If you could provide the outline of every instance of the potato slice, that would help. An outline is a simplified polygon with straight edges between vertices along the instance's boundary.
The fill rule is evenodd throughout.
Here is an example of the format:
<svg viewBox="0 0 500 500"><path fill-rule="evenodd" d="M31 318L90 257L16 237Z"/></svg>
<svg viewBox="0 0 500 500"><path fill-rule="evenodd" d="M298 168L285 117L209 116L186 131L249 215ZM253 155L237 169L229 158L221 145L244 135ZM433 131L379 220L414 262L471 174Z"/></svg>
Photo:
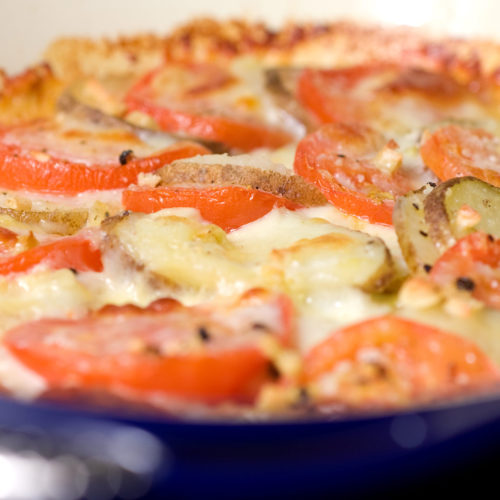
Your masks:
<svg viewBox="0 0 500 500"><path fill-rule="evenodd" d="M282 281L282 287L296 297L306 297L320 290L330 290L346 286L354 286L370 292L382 291L386 288L392 277L392 263L389 252L381 240L371 238L364 234L351 231L336 231L316 238L301 240L287 248L273 251L269 263L265 267L266 271L277 273Z"/></svg>
<svg viewBox="0 0 500 500"><path fill-rule="evenodd" d="M290 172L283 166L274 164L269 160L254 154L231 157L226 155L211 155L196 157L184 160L179 160L163 167L157 171L163 186L191 184L195 184L201 187L209 187L225 185L236 185L264 191L278 195L305 206L319 206L324 205L328 202L316 187L308 183L301 177Z"/></svg>
<svg viewBox="0 0 500 500"><path fill-rule="evenodd" d="M177 297L185 298L187 291L203 298L214 294L232 295L257 286L276 288L291 293L296 299L310 294L318 287L334 288L353 286L369 291L381 291L387 287L393 276L393 264L389 252L382 241L366 234L336 226L320 219L311 219L297 213L276 209L264 217L229 234L224 233L219 227L203 222L192 209L171 209L149 215L129 214L104 224L108 237L119 243L124 252L146 271L164 279L173 289Z"/></svg>
<svg viewBox="0 0 500 500"><path fill-rule="evenodd" d="M428 225L430 236L441 253L451 246L459 239L475 231L482 231L500 238L500 189L474 177L462 177L449 180L441 184L430 193L425 200L425 220Z"/></svg>
<svg viewBox="0 0 500 500"><path fill-rule="evenodd" d="M432 190L432 186L426 185L417 191L411 192L397 200L393 214L393 222L401 249L404 258L410 270L414 272L428 272L435 261L439 256L439 252L430 236L430 229L425 217L424 208L426 197Z"/></svg>
<svg viewBox="0 0 500 500"><path fill-rule="evenodd" d="M228 241L225 232L217 226L202 222L193 209L177 211L191 216L168 215L168 210L151 215L129 214L114 221L107 222L104 227L113 242L119 241L124 252L139 266L149 273L161 279L176 292L180 289L197 291L218 292L225 295L230 295L251 287L254 283L251 269L246 265L236 247Z"/></svg>
<svg viewBox="0 0 500 500"><path fill-rule="evenodd" d="M72 209L64 210L58 209L51 211L47 210L39 211L25 210L10 208L4 208L0 207L0 225L8 228L17 226L17 223L29 225L29 229L35 231L42 231L46 233L61 235L72 235L85 226L88 218L88 210L82 209Z"/></svg>

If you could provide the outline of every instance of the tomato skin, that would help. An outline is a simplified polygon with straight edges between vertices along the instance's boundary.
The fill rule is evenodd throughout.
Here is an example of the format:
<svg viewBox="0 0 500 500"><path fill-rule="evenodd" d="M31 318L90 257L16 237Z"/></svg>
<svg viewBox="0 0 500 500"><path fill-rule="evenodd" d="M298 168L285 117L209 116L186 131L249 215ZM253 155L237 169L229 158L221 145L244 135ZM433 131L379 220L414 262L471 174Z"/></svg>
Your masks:
<svg viewBox="0 0 500 500"><path fill-rule="evenodd" d="M301 74L297 83L297 100L317 118L320 123L345 122L366 122L366 111L367 103L358 100L348 94L361 80L386 70L386 66L380 65L374 66L360 66L335 70L322 70L307 68Z"/></svg>
<svg viewBox="0 0 500 500"><path fill-rule="evenodd" d="M474 232L460 240L443 254L435 263L430 274L432 280L441 286L452 286L460 289L460 280L464 283L463 287L470 288L473 297L496 309L500 309L500 240L495 240L490 236L481 232Z"/></svg>
<svg viewBox="0 0 500 500"><path fill-rule="evenodd" d="M481 129L469 129L455 125L451 125L437 130L425 139L421 146L420 151L423 160L441 181L445 181L452 178L466 176L474 176L500 188L500 153L498 149L497 140L491 133ZM471 157L472 153L490 162L492 161L497 170L480 167L481 160Z"/></svg>
<svg viewBox="0 0 500 500"><path fill-rule="evenodd" d="M215 305L187 307L177 302L163 299L142 310L134 306L109 308L79 320L45 319L19 326L7 332L4 338L5 347L26 366L42 376L47 382L50 390L78 389L83 391L106 390L115 395L128 394L131 398L146 402L158 395L180 398L187 401L217 404L225 401L252 402L262 384L270 380L269 360L258 346L259 335L272 335L285 346L290 341L292 322L292 305L286 297L263 293L244 296L238 304L226 310L217 309ZM260 306L272 309L276 324L268 332L251 331L253 321L259 321ZM240 311L244 319L239 332L231 324L232 313L238 315ZM197 335L200 325L204 325L209 339L202 343ZM189 347L196 338L202 347ZM224 314L228 314L228 323L224 321Z"/></svg>
<svg viewBox="0 0 500 500"><path fill-rule="evenodd" d="M302 208L301 205L267 192L235 186L226 186L206 189L188 188L190 187L175 188L165 187L150 189L124 190L122 198L122 203L126 209L138 212L152 213L164 208L177 207L192 207L198 209L202 217L206 220L221 227L224 231L228 232L263 216L276 207L285 207L291 210Z"/></svg>
<svg viewBox="0 0 500 500"><path fill-rule="evenodd" d="M367 220L371 223L377 223L385 225L392 225L392 214L395 196L404 194L411 189L408 181L399 173L387 174L376 168L370 159L384 144L382 138L372 130L361 125L340 123L323 125L320 129L304 138L298 145L295 158L294 169L297 174L316 186L329 201L338 208L350 214Z"/></svg>
<svg viewBox="0 0 500 500"><path fill-rule="evenodd" d="M79 237L66 237L47 244L37 246L15 255L6 258L0 259L0 274L20 273L25 272L40 264L44 264L53 269L71 268L77 271L94 271L99 272L103 270L100 251L90 240Z"/></svg>
<svg viewBox="0 0 500 500"><path fill-rule="evenodd" d="M382 316L342 328L334 332L324 341L315 347L305 356L304 369L306 382L314 385L318 401L324 403L335 401L359 408L404 406L464 392L469 388L487 386L500 381L500 370L472 342L429 326L394 316ZM336 377L332 388L328 388L328 376Z"/></svg>
<svg viewBox="0 0 500 500"><path fill-rule="evenodd" d="M49 157L48 161L41 161L34 157L23 153L20 147L16 145L8 145L0 143L0 186L7 189L18 190L27 190L48 193L75 194L91 190L103 190L121 188L137 182L138 174L151 172L175 160L209 152L206 148L195 143L185 142L176 144L153 156L142 158L134 159L123 165L87 165Z"/></svg>
<svg viewBox="0 0 500 500"><path fill-rule="evenodd" d="M466 101L487 111L488 98L482 87L476 88L453 78L450 74L426 70L418 67L404 66L382 63L375 63L364 65L333 69L304 69L297 82L297 98L304 108L314 115L320 123L353 122L368 124L385 128L388 119L394 125L399 123L398 111L408 105L405 101L410 101L417 108L422 109L422 126L454 116L453 108ZM416 112L414 119L419 119ZM399 126L405 126L403 121Z"/></svg>
<svg viewBox="0 0 500 500"><path fill-rule="evenodd" d="M205 113L197 113L192 110L175 109L164 105L156 104L150 88L162 67L148 74L130 90L125 100L130 110L142 112L152 117L163 130L174 132L184 132L190 135L208 140L219 142L246 152L261 147L278 148L292 141L292 137L287 133L278 129L261 123L240 119Z"/></svg>

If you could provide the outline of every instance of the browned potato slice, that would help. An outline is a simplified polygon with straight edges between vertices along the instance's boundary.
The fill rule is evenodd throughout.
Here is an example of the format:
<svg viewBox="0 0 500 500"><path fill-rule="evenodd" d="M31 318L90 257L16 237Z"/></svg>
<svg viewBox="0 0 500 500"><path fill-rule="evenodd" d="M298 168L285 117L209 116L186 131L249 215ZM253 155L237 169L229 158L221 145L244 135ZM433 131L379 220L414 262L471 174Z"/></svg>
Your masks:
<svg viewBox="0 0 500 500"><path fill-rule="evenodd" d="M105 241L106 250L118 251L128 259L127 267L135 267L150 277L151 282L162 283L176 293L181 289L197 291L204 289L208 292L216 291L220 286L236 291L238 287L250 288L253 283L250 278L251 272L244 264L235 247L228 241L225 232L217 226L204 223L200 220L174 215L147 215L132 213L110 219L102 225L107 234Z"/></svg>
<svg viewBox="0 0 500 500"><path fill-rule="evenodd" d="M259 165L259 161L253 158L244 165L236 164L235 158L220 155L220 160L215 162L209 161L218 158L214 155L207 158L203 157L175 162L160 169L156 172L162 178L162 185L191 184L196 184L207 187L219 185L237 185L254 189L258 189L278 195L305 206L317 206L324 205L328 202L316 187L308 183L301 177L288 172L283 167L283 171L267 169L267 165Z"/></svg>
<svg viewBox="0 0 500 500"><path fill-rule="evenodd" d="M414 272L418 272L422 271L427 272L439 256L439 252L430 236L430 229L424 215L424 208L426 197L432 190L431 186L427 185L417 191L411 192L397 200L393 214L393 221L396 232L403 256L410 270Z"/></svg>
<svg viewBox="0 0 500 500"><path fill-rule="evenodd" d="M15 222L29 225L31 230L35 231L39 230L48 233L62 235L70 235L75 233L86 225L88 217L88 210L84 209L72 209L64 210L58 209L51 211L47 210L39 211L25 210L10 208L4 208L0 207L0 220L2 224L8 226L15 225Z"/></svg>
<svg viewBox="0 0 500 500"><path fill-rule="evenodd" d="M194 140L201 143L212 151L218 153L224 152L228 149L220 143L212 141L204 141L197 138L195 139L179 134L172 134L161 131L143 127L130 123L119 117L109 114L97 107L93 106L81 101L68 90L59 97L57 107L63 119L75 121L77 125L85 128L89 126L106 129L119 129L127 131L133 134L143 141L149 144L155 144L160 148L165 147L178 141L187 139Z"/></svg>
<svg viewBox="0 0 500 500"><path fill-rule="evenodd" d="M429 229L430 235L441 253L452 245L460 238L474 231L481 231L491 234L495 237L500 237L500 189L473 177L461 177L444 182L434 189L427 197L425 201L425 219Z"/></svg>
<svg viewBox="0 0 500 500"><path fill-rule="evenodd" d="M121 248L144 271L161 278L178 293L232 295L257 286L276 288L287 291L294 297L300 299L320 287L330 289L353 286L371 292L385 289L393 276L393 264L389 252L382 241L363 233L335 226L321 219L313 219L285 210L277 210L254 222L227 234L217 226L203 222L192 209L175 209L148 215L134 213L106 222L103 227L108 233L108 241Z"/></svg>
<svg viewBox="0 0 500 500"><path fill-rule="evenodd" d="M319 290L335 289L344 286L354 286L368 292L377 292L385 290L393 277L393 267L389 252L380 239L367 237L364 233L352 231L327 233L317 238L301 240L287 248L272 251L269 266L269 272L279 273L284 288L294 296L307 296Z"/></svg>

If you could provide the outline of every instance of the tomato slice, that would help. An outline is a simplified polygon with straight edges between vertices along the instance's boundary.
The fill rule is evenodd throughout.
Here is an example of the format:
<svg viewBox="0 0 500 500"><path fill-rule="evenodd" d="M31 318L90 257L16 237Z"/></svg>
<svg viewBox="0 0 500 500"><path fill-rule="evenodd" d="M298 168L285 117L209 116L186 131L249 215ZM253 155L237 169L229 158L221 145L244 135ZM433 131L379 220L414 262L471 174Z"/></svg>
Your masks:
<svg viewBox="0 0 500 500"><path fill-rule="evenodd" d="M312 349L305 358L304 367L307 382L312 385L320 403L338 402L357 408L404 406L417 402L424 402L443 396L457 395L473 387L487 386L500 380L500 370L472 342L429 326L393 316L382 316L349 326L334 332L324 341Z"/></svg>
<svg viewBox="0 0 500 500"><path fill-rule="evenodd" d="M376 158L383 150L393 152L397 146L392 140L388 144L383 137L372 129L359 124L334 123L325 125L315 132L305 137L299 144L297 148L294 165L295 172L317 187L333 205L350 214L366 219L370 222L388 225L392 225L392 213L395 198L410 191L412 186L409 180L396 168L392 174L376 166Z"/></svg>
<svg viewBox="0 0 500 500"><path fill-rule="evenodd" d="M20 273L28 271L38 265L42 264L51 269L71 268L77 271L95 271L100 272L103 268L100 250L89 240L79 236L73 237L62 238L46 244L40 245L17 254L8 257L0 258L0 274Z"/></svg>
<svg viewBox="0 0 500 500"><path fill-rule="evenodd" d="M162 301L142 310L128 306L106 310L79 320L45 319L19 326L6 333L3 343L22 363L45 378L50 389L75 389L87 390L104 389L115 395L126 395L146 402L158 395L178 397L184 400L214 404L226 401L249 402L253 400L262 384L270 380L269 360L258 346L262 337L272 336L285 345L289 342L292 329L292 305L286 297L261 291L251 291L234 304L186 307L174 301Z"/></svg>
<svg viewBox="0 0 500 500"><path fill-rule="evenodd" d="M151 172L177 159L208 153L207 149L195 143L182 142L169 147L149 157L133 159L122 165L116 158L116 164L98 164L88 165L82 162L75 162L51 156L39 151L26 151L22 146L0 143L0 186L7 189L18 190L26 190L38 192L68 194L75 194L91 190L103 190L121 188L137 182L138 175L142 172Z"/></svg>
<svg viewBox="0 0 500 500"><path fill-rule="evenodd" d="M155 70L145 76L131 89L126 98L126 103L131 111L140 111L151 116L164 131L184 132L192 136L222 143L245 152L261 147L277 148L291 142L292 138L287 132L265 122L262 106L254 92L241 85L242 82L227 70L215 65L207 64L177 64L171 63Z"/></svg>
<svg viewBox="0 0 500 500"><path fill-rule="evenodd" d="M459 289L470 291L473 297L496 309L500 309L500 240L496 240L491 236L481 232L476 232L462 238L439 258L434 265L430 274L431 279L441 286L447 286L451 285Z"/></svg>
<svg viewBox="0 0 500 500"><path fill-rule="evenodd" d="M366 122L369 115L369 103L365 102L364 95L356 95L355 89L364 81L385 71L387 67L380 65L375 66L358 66L333 70L305 69L301 74L297 83L297 97L300 103L316 117L321 123L342 122Z"/></svg>
<svg viewBox="0 0 500 500"><path fill-rule="evenodd" d="M467 176L474 176L496 186L500 187L500 139L486 131L482 129L471 129L455 125L451 125L437 130L425 139L420 150L423 160L436 175L443 181L456 177Z"/></svg>
<svg viewBox="0 0 500 500"><path fill-rule="evenodd" d="M298 101L322 123L343 122L351 122L364 123L380 130L402 131L450 118L471 119L488 115L487 96L480 85L473 86L460 83L448 75L413 67L405 67L382 63L329 70L307 69L302 72L298 79L296 92Z"/></svg>
<svg viewBox="0 0 500 500"><path fill-rule="evenodd" d="M138 212L151 213L165 208L176 207L192 207L198 209L202 217L206 220L221 227L226 232L258 219L276 207L285 207L293 211L303 206L273 194L253 189L248 189L238 186L225 186L216 188L202 189L183 187L163 187L152 189L146 189L124 190L122 197L122 203L126 209Z"/></svg>

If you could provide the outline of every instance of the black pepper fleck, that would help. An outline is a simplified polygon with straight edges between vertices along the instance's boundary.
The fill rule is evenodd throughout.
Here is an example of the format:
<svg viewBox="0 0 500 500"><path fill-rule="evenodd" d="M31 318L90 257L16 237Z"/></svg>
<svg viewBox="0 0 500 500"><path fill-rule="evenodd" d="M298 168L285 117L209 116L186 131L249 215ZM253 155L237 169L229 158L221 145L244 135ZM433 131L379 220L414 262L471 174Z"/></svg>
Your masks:
<svg viewBox="0 0 500 500"><path fill-rule="evenodd" d="M458 277L456 281L456 285L458 289L463 290L469 291L473 291L475 287L475 282L471 279L467 277Z"/></svg>
<svg viewBox="0 0 500 500"><path fill-rule="evenodd" d="M426 273L428 273L432 270L432 266L429 264L425 264L424 263L423 268Z"/></svg>
<svg viewBox="0 0 500 500"><path fill-rule="evenodd" d="M412 203L413 207L417 210L419 210L420 207L419 206L417 203Z"/></svg>
<svg viewBox="0 0 500 500"><path fill-rule="evenodd" d="M109 217L110 215L110 214L107 210L104 215L106 216L104 217Z"/></svg>
<svg viewBox="0 0 500 500"><path fill-rule="evenodd" d="M337 157L341 158L345 158L347 156L343 154L337 154Z"/></svg>
<svg viewBox="0 0 500 500"><path fill-rule="evenodd" d="M419 233L424 237L428 237L428 233L422 230L420 230Z"/></svg>
<svg viewBox="0 0 500 500"><path fill-rule="evenodd" d="M495 240L496 239L492 236L494 235L488 234L487 237L490 242L494 242Z"/></svg>
<svg viewBox="0 0 500 500"><path fill-rule="evenodd" d="M72 273L76 275L78 274L78 270L74 268L69 268L69 269Z"/></svg>
<svg viewBox="0 0 500 500"><path fill-rule="evenodd" d="M127 164L130 160L133 154L133 151L131 150L123 150L119 156L119 161L121 165L123 165Z"/></svg>
<svg viewBox="0 0 500 500"><path fill-rule="evenodd" d="M122 212L123 217L124 216L128 216L130 213L130 211L128 210L126 210Z"/></svg>
<svg viewBox="0 0 500 500"><path fill-rule="evenodd" d="M160 350L157 346L150 344L149 344L145 346L144 351L150 355L159 356L162 354Z"/></svg>
<svg viewBox="0 0 500 500"><path fill-rule="evenodd" d="M252 329L259 330L267 330L269 329L268 326L262 323L261 323L256 322L251 325Z"/></svg>
<svg viewBox="0 0 500 500"><path fill-rule="evenodd" d="M206 328L202 326L201 325L198 329L198 334L200 338L203 342L208 342L211 338L211 336Z"/></svg>
<svg viewBox="0 0 500 500"><path fill-rule="evenodd" d="M434 188L435 186L436 188L437 184L433 182L428 182L428 185Z"/></svg>
<svg viewBox="0 0 500 500"><path fill-rule="evenodd" d="M280 374L281 375L279 370L273 362L271 360L268 365L268 370L270 377L274 380L276 380L280 378Z"/></svg>

